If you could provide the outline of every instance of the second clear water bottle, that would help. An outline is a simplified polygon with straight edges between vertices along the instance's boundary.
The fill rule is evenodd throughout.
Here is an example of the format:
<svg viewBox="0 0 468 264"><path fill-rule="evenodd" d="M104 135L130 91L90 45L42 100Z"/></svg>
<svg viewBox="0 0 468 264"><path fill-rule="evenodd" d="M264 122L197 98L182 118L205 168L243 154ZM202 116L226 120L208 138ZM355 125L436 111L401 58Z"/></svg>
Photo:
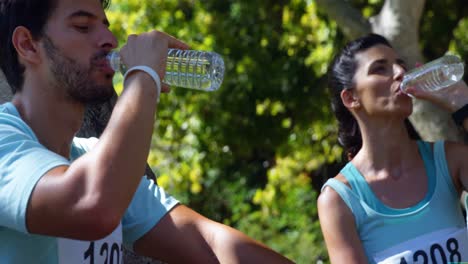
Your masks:
<svg viewBox="0 0 468 264"><path fill-rule="evenodd" d="M400 87L403 92L406 92L407 87L412 86L418 87L420 89L428 91L434 91L442 89L456 83L456 82L460 81L464 74L464 65L458 56L451 55L445 55L445 56L425 64L408 72L404 75L403 80Z"/></svg>
<svg viewBox="0 0 468 264"><path fill-rule="evenodd" d="M166 68L166 73L163 82L171 86L181 87L206 91L213 91L218 89L223 81L225 68L224 61L220 55L214 52L199 51L193 50L168 49L168 54ZM121 61L119 53L113 50L107 57L111 66L115 71L126 72L126 67Z"/></svg>

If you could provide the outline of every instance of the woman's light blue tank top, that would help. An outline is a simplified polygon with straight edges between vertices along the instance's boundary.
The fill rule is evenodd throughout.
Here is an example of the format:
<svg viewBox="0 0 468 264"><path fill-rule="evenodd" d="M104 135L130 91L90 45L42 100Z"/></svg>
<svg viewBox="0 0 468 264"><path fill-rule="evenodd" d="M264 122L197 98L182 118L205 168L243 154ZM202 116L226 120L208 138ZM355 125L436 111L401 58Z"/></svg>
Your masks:
<svg viewBox="0 0 468 264"><path fill-rule="evenodd" d="M341 197L353 213L357 230L370 263L375 263L375 256L379 253L402 243L435 231L451 228L462 229L467 227L461 209L459 197L454 185L447 166L443 141L435 142L433 152L430 143L418 141L419 151L423 159L428 179L428 191L425 197L417 204L408 208L397 209L386 206L377 198L364 178L350 161L341 171L347 180L351 188L336 179L330 179L323 185L322 190L327 186L333 188Z"/></svg>

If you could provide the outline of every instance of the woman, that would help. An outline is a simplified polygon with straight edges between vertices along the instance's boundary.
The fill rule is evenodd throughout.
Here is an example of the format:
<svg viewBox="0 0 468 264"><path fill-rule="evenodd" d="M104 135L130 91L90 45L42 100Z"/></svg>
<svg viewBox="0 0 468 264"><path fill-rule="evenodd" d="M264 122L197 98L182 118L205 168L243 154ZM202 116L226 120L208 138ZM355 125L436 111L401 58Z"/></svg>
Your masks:
<svg viewBox="0 0 468 264"><path fill-rule="evenodd" d="M332 263L442 263L468 261L468 237L465 220L459 202L462 191L468 189L468 146L451 142L430 143L417 140L417 136L407 118L412 112L412 99L399 89L406 67L403 61L385 38L375 34L370 34L348 44L332 63L329 73L329 85L333 94L332 106L339 123L339 141L344 146L349 162L338 175L325 184L318 200L318 207L321 227ZM425 92L413 86L407 91L415 97L428 100L456 114L456 119L464 129L468 130L468 90L464 82L433 93Z"/></svg>

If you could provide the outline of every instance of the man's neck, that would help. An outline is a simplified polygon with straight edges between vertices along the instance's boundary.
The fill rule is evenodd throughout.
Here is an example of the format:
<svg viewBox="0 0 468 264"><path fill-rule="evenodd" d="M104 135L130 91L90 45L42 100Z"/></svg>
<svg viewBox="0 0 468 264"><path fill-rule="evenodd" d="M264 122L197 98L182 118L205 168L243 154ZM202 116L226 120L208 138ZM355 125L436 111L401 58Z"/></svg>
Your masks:
<svg viewBox="0 0 468 264"><path fill-rule="evenodd" d="M69 158L71 143L75 134L79 129L82 123L85 109L84 105L70 100L63 94L57 95L56 91L53 91L54 88L37 85L39 82L29 81L25 80L22 91L18 93L14 96L12 101L18 110L23 120L29 125L36 135L40 143L52 151L64 157Z"/></svg>

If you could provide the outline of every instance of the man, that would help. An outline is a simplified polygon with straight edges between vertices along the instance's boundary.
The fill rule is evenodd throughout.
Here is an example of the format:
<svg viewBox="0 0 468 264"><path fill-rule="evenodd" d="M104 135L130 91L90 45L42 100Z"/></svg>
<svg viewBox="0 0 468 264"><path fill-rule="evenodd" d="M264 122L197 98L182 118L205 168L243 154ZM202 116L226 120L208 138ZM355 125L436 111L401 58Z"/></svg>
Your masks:
<svg viewBox="0 0 468 264"><path fill-rule="evenodd" d="M172 263L291 263L287 259L230 227L212 221L182 205L143 176L159 95L158 77L163 78L168 48L188 48L185 44L163 33L155 31L129 37L127 44L121 51L122 58L129 67L144 66L128 74L124 81L124 90L100 139L78 139L73 137L81 125L86 105L105 100L113 94L112 80L113 74L104 56L118 44L109 29L104 9L108 2L104 0L0 0L0 65L14 93L13 101L0 106L0 263L121 263L122 242L138 253ZM163 93L169 89L163 85Z"/></svg>

